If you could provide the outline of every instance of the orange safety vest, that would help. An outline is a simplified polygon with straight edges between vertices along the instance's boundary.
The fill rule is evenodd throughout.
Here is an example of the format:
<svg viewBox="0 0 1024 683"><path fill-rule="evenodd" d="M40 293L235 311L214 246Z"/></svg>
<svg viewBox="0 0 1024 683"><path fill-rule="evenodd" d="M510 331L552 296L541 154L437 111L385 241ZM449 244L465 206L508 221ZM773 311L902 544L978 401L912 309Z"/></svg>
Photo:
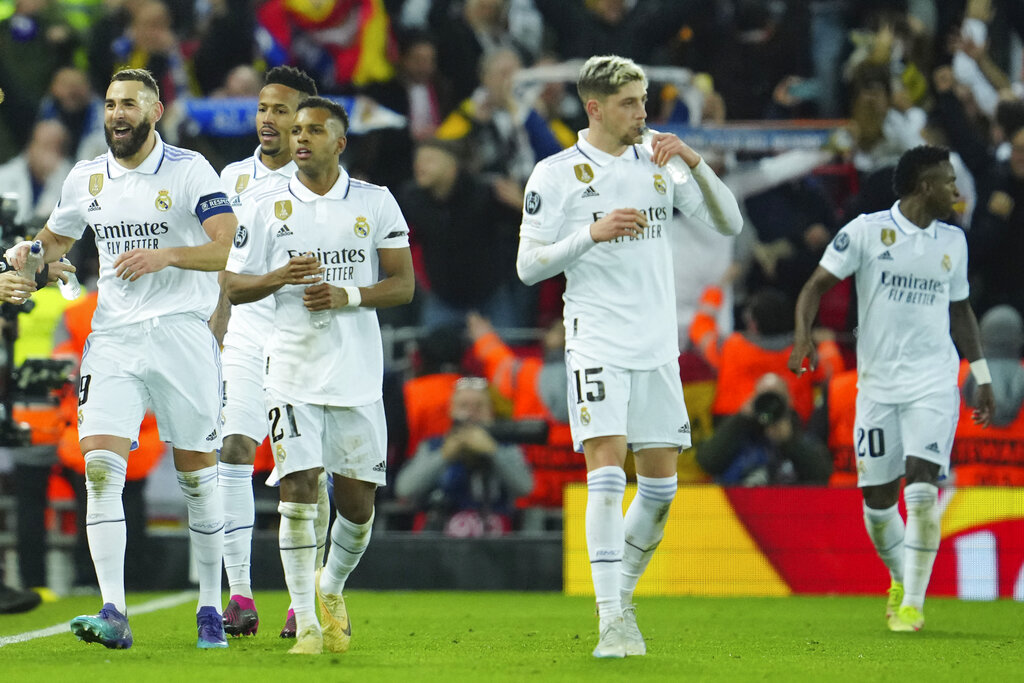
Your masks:
<svg viewBox="0 0 1024 683"><path fill-rule="evenodd" d="M451 428L450 403L456 382L461 375L454 373L437 373L414 378L406 382L403 387L408 435L408 445L406 457L412 457L420 443L427 439L445 434Z"/></svg>
<svg viewBox="0 0 1024 683"><path fill-rule="evenodd" d="M517 500L517 507L558 507L562 505L563 490L566 484L586 481L586 469L582 458L574 452L569 423L557 421L541 398L537 390L539 375L543 367L543 360L539 358L520 358L493 332L479 338L472 347L473 354L482 363L485 375L497 391L512 402L512 419L543 419L549 424L548 442L544 445L526 445L523 449L525 457L532 467L535 484L531 493Z"/></svg>
<svg viewBox="0 0 1024 683"><path fill-rule="evenodd" d="M991 426L984 428L975 424L972 419L973 408L968 407L961 396L961 406L951 458L951 463L955 469L956 482L961 485L989 486L996 485L1024 486L1024 410L1020 411L1014 421L1003 427ZM969 362L962 360L958 385L962 386L969 371Z"/></svg>
<svg viewBox="0 0 1024 683"><path fill-rule="evenodd" d="M93 291L67 308L64 313L64 323L70 337L54 349L54 356L73 356L80 360L83 352L86 340L91 332L91 322L97 301L97 293ZM164 444L160 439L155 417L152 413L147 413L140 427L137 449L132 452L128 460L126 479L131 480L145 479L166 450ZM60 437L58 445L58 456L64 465L80 474L84 474L84 458L80 448L77 427L77 392L69 392L60 405L66 426Z"/></svg>

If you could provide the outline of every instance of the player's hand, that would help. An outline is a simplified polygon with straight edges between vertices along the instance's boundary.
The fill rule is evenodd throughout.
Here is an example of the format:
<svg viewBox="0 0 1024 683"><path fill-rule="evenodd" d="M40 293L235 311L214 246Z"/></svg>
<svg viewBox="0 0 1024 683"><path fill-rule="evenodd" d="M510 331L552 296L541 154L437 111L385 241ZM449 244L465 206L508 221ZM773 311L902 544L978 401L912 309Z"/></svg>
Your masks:
<svg viewBox="0 0 1024 683"><path fill-rule="evenodd" d="M978 407L973 410L972 419L974 423L986 428L990 425L992 417L995 411L995 401L993 389L991 384L982 384L977 386L976 402Z"/></svg>
<svg viewBox="0 0 1024 683"><path fill-rule="evenodd" d="M291 257L286 264L272 272L280 285L313 285L319 283L322 278L323 268L317 258L309 254Z"/></svg>
<svg viewBox="0 0 1024 683"><path fill-rule="evenodd" d="M133 249L118 256L114 261L115 277L132 282L136 281L139 277L145 274L158 272L169 265L168 255L166 251L159 249Z"/></svg>
<svg viewBox="0 0 1024 683"><path fill-rule="evenodd" d="M68 280L68 275L77 272L77 268L65 259L49 263L48 276L48 283L51 284L58 281L66 284Z"/></svg>
<svg viewBox="0 0 1024 683"><path fill-rule="evenodd" d="M596 242L605 242L622 237L637 237L648 225L647 218L637 209L616 209L601 218L590 226L591 238Z"/></svg>
<svg viewBox="0 0 1024 683"><path fill-rule="evenodd" d="M0 274L0 300L13 304L21 304L25 302L37 288L35 282L18 276L16 270L9 270Z"/></svg>
<svg viewBox="0 0 1024 683"><path fill-rule="evenodd" d="M5 251L4 258L11 267L11 269L16 271L22 268L28 255L32 241L21 241Z"/></svg>
<svg viewBox="0 0 1024 683"><path fill-rule="evenodd" d="M701 157L693 149L674 134L658 132L652 136L652 161L662 168L674 156L679 155L691 169L699 164Z"/></svg>
<svg viewBox="0 0 1024 683"><path fill-rule="evenodd" d="M809 370L813 371L817 368L818 362L817 350L810 339L803 339L794 341L793 348L788 361L788 369L798 376ZM805 368L804 363L805 358L808 361Z"/></svg>
<svg viewBox="0 0 1024 683"><path fill-rule="evenodd" d="M320 283L307 287L304 291L303 302L308 311L312 311L329 310L335 308L341 308L348 304L348 297L347 293L344 289L330 285L326 283Z"/></svg>

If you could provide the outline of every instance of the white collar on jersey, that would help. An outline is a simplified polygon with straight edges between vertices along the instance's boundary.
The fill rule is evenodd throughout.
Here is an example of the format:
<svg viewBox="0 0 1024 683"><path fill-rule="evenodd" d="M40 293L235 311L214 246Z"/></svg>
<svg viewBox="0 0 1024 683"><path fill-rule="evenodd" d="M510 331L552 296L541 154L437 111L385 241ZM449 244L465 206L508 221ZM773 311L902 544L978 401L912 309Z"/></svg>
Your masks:
<svg viewBox="0 0 1024 683"><path fill-rule="evenodd" d="M156 138L156 144L150 154L135 169L130 169L126 168L117 162L112 152L108 149L107 158L107 176L112 179L118 178L132 172L147 174L151 175L156 174L160 167L164 158L165 146L159 133L153 131Z"/></svg>
<svg viewBox="0 0 1024 683"><path fill-rule="evenodd" d="M611 163L618 159L625 158L632 153L634 158L639 158L639 154L637 150L637 145L633 145L625 151L619 156L612 155L597 148L586 140L586 135L590 129L584 129L578 132L578 136L577 149L586 157L599 166L603 166Z"/></svg>
<svg viewBox="0 0 1024 683"><path fill-rule="evenodd" d="M937 237L937 221L933 220L927 227L921 228L908 219L899 209L899 199L891 208L891 215L895 223L903 233L911 236L923 234L934 239Z"/></svg>
<svg viewBox="0 0 1024 683"><path fill-rule="evenodd" d="M340 175L336 182L328 192L324 195L320 195L307 188L299 179L298 174L293 175L289 183L289 191L299 200L306 203L321 199L340 200L346 198L350 187L350 179L349 175L345 169L339 165Z"/></svg>
<svg viewBox="0 0 1024 683"><path fill-rule="evenodd" d="M277 174L287 178L292 178L297 170L294 160L290 160L287 164L280 168L275 170L271 169L264 164L261 159L261 149L258 145L253 156L254 167L253 176L253 180L258 180L272 174Z"/></svg>

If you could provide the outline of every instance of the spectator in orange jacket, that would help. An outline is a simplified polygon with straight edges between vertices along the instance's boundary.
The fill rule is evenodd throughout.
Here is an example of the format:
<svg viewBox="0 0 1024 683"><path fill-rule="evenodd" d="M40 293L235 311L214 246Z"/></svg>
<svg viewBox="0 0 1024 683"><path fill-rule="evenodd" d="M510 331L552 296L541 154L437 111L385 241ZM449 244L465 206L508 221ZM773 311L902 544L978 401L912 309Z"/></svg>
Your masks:
<svg viewBox="0 0 1024 683"><path fill-rule="evenodd" d="M563 487L569 483L586 481L586 471L582 459L574 452L568 421L567 388L564 357L564 329L561 319L547 329L542 340L543 357L522 357L517 355L503 342L487 319L475 313L467 315L467 332L472 343L471 354L483 365L483 372L497 392L512 403L511 418L516 419L544 419L549 425L547 444L524 446L525 455L533 470L535 484L532 492L518 501L518 507L561 507Z"/></svg>
<svg viewBox="0 0 1024 683"><path fill-rule="evenodd" d="M691 340L718 374L716 394L712 409L715 420L737 413L753 393L757 380L768 373L776 373L787 381L793 408L805 423L814 409L814 387L844 368L838 345L830 338L822 338L818 343L819 364L817 370L798 376L787 371L787 363L792 349L794 324L793 303L787 295L775 289L764 289L752 296L742 313L746 330L734 332L723 340L719 337L716 322L717 307L721 305L721 290L710 286L703 295L700 309L690 328Z"/></svg>

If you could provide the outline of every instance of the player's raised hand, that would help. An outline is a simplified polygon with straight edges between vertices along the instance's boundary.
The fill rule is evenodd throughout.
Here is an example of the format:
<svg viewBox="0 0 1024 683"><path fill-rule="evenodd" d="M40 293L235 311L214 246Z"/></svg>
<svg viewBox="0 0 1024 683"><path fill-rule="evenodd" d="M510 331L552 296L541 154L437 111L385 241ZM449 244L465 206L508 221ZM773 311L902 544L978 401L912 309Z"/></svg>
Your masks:
<svg viewBox="0 0 1024 683"><path fill-rule="evenodd" d="M116 277L134 282L143 274L158 272L170 264L167 250L155 249L133 249L118 256L113 263Z"/></svg>
<svg viewBox="0 0 1024 683"><path fill-rule="evenodd" d="M287 263L274 271L275 278L282 284L307 285L313 285L319 283L322 278L323 268L317 258L308 253L302 255L291 257Z"/></svg>
<svg viewBox="0 0 1024 683"><path fill-rule="evenodd" d="M794 341L793 348L788 361L788 369L798 376L809 370L813 371L817 368L818 362L817 350L813 343L810 339L798 339ZM806 368L804 362L805 358L807 361Z"/></svg>
<svg viewBox="0 0 1024 683"><path fill-rule="evenodd" d="M10 265L12 270L18 271L22 268L28 255L32 242L26 240L18 243L6 250L4 254L4 259Z"/></svg>
<svg viewBox="0 0 1024 683"><path fill-rule="evenodd" d="M35 282L19 276L15 270L9 270L0 274L0 299L4 302L15 304L23 304L37 288Z"/></svg>
<svg viewBox="0 0 1024 683"><path fill-rule="evenodd" d="M637 209L616 209L602 217L590 226L591 238L596 242L605 242L622 237L636 237L648 226L647 217Z"/></svg>
<svg viewBox="0 0 1024 683"><path fill-rule="evenodd" d="M675 134L659 132L652 135L651 144L653 152L652 161L659 166L663 166L674 156L679 155L691 169L700 163L701 156Z"/></svg>
<svg viewBox="0 0 1024 683"><path fill-rule="evenodd" d="M974 423L986 428L990 425L992 417L995 411L995 399L991 383L977 385L977 390L976 399L977 407L973 410L972 419Z"/></svg>

